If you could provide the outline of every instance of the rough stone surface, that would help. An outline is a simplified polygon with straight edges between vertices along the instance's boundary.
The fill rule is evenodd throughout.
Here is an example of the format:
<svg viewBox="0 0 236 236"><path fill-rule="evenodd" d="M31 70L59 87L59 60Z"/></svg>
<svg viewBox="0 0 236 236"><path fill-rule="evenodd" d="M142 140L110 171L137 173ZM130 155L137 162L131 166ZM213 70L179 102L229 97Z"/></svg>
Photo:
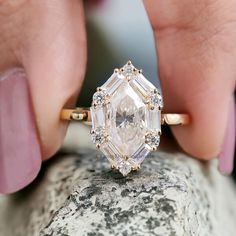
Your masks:
<svg viewBox="0 0 236 236"><path fill-rule="evenodd" d="M91 149L80 149L80 153L61 155L48 163L40 177L33 185L21 192L8 197L0 196L0 236L7 236L84 236L104 236L108 235L127 236L132 235L139 236L209 236L234 236L236 231L236 199L235 188L230 178L223 177L217 173L215 161L207 165L190 158L178 152L172 152L160 151L146 158L140 171L133 172L124 178L120 173L110 170L107 160L102 154Z"/></svg>

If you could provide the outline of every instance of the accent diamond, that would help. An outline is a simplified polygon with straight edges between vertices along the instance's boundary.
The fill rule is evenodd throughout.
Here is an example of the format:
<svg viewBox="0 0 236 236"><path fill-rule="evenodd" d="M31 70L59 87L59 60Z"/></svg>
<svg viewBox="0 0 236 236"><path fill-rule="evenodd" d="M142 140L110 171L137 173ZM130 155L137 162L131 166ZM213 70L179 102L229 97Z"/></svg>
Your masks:
<svg viewBox="0 0 236 236"><path fill-rule="evenodd" d="M128 162L128 164L123 161L119 163L119 167L118 168L120 172L121 172L123 176L127 176L131 171L132 169L130 164Z"/></svg>
<svg viewBox="0 0 236 236"><path fill-rule="evenodd" d="M152 150L156 150L159 145L160 141L160 133L158 132L150 132L146 134L145 139L145 143L149 145L152 149Z"/></svg>
<svg viewBox="0 0 236 236"><path fill-rule="evenodd" d="M125 176L132 170L138 169L140 165L151 150L156 150L159 144L160 139L161 127L160 120L161 114L159 109L151 109L152 106L160 108L162 107L162 98L155 86L148 81L132 64L130 61L125 66L115 72L108 80L93 97L93 101L91 109L92 123L92 136L93 142L97 145L107 158L115 169L117 169Z"/></svg>
<svg viewBox="0 0 236 236"><path fill-rule="evenodd" d="M101 90L98 90L93 96L93 105L97 106L101 106L105 104L106 103L107 93L106 95L105 91Z"/></svg>
<svg viewBox="0 0 236 236"><path fill-rule="evenodd" d="M128 61L126 65L125 65L120 69L121 73L122 74L129 80L133 78L136 74L138 72L137 68L135 68L131 62L132 61Z"/></svg>
<svg viewBox="0 0 236 236"><path fill-rule="evenodd" d="M96 129L91 131L92 140L95 145L99 148L101 147L101 145L105 143L107 139L107 135L105 129L101 127L97 128Z"/></svg>
<svg viewBox="0 0 236 236"><path fill-rule="evenodd" d="M150 95L149 101L149 105L151 109L160 109L160 111L163 107L163 103L162 96L161 97L160 93L154 92L154 93Z"/></svg>

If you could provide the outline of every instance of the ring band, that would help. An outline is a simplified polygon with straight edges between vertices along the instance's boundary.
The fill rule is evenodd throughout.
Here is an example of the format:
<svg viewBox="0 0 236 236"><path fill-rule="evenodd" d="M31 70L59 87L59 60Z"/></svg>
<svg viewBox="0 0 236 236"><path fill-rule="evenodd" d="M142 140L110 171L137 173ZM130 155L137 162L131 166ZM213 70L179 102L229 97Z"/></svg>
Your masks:
<svg viewBox="0 0 236 236"><path fill-rule="evenodd" d="M113 74L102 86L97 88L97 92L94 93L91 107L87 108L81 107L73 109L62 109L60 117L63 120L81 121L92 125L91 136L93 142L103 153L111 164L113 168L119 170L124 177L133 170L139 169L146 156L152 151L156 151L160 142L161 132L161 125L186 125L190 123L190 117L188 114L166 113L162 113L163 107L163 101L162 96L158 88L156 87L144 77L143 73L132 65L131 61L128 61L126 65L119 69L115 69Z"/></svg>
<svg viewBox="0 0 236 236"><path fill-rule="evenodd" d="M63 109L60 116L62 120L81 121L87 122L91 122L91 116L90 109L88 108L81 108L79 107L75 109ZM168 113L162 113L161 116L161 125L169 125L173 126L180 125L188 125L190 122L190 117L188 114Z"/></svg>

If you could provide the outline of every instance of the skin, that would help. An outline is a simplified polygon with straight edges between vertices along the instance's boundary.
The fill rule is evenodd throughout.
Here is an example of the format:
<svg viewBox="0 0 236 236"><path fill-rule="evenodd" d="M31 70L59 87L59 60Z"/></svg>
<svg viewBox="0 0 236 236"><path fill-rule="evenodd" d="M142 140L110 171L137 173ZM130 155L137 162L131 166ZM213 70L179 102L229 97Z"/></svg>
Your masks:
<svg viewBox="0 0 236 236"><path fill-rule="evenodd" d="M75 100L78 95L85 74L86 60L86 35L85 30L83 2L78 0L62 1L53 0L47 1L36 0L32 1L27 0L7 1L0 2L0 50L1 54L0 65L0 72L13 66L21 66L25 69L28 79L38 130L39 139L41 144L42 156L44 160L52 156L60 147L66 132L67 125L59 119L61 109L64 107L73 107Z"/></svg>
<svg viewBox="0 0 236 236"><path fill-rule="evenodd" d="M180 146L188 153L195 157L206 160L212 159L220 153L227 124L230 102L232 100L236 79L236 0L180 0L145 0L144 3L152 24L157 45L157 52L159 60L159 68L163 91L166 110L174 112L186 111L192 116L192 125L188 126L171 128Z"/></svg>
<svg viewBox="0 0 236 236"><path fill-rule="evenodd" d="M145 0L144 4L153 28L155 39L157 43L157 52L159 60L159 69L165 103L165 112L188 112L193 117L191 126L171 128L178 142L184 151L199 159L208 160L217 156L221 150L228 117L229 104L235 88L236 74L236 0L231 0ZM73 107L75 100L78 95L83 81L86 68L86 39L83 1L79 0L56 0L46 1L36 0L32 1L28 0L6 1L0 0L0 72L15 66L22 66L26 71L36 119L43 160L47 159L53 155L61 145L66 132L67 125L59 120L61 108L66 107Z"/></svg>

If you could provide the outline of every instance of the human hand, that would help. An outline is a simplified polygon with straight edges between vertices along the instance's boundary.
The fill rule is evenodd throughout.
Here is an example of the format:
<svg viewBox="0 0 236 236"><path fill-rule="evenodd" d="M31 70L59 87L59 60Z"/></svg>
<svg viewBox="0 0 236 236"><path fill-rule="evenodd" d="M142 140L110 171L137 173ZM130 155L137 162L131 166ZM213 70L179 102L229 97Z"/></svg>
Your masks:
<svg viewBox="0 0 236 236"><path fill-rule="evenodd" d="M157 46L157 51L159 63L159 71L163 92L165 104L165 110L175 112L189 112L192 118L192 124L188 126L178 127L173 127L172 130L180 146L188 153L197 158L205 160L209 160L218 156L220 157L220 163L219 168L221 172L226 174L231 172L233 167L233 162L235 138L235 107L233 95L235 87L236 75L236 1L232 0L227 1L219 0L215 1L209 0L185 0L181 1L177 0L143 0L152 25Z"/></svg>
<svg viewBox="0 0 236 236"><path fill-rule="evenodd" d="M32 1L20 0L16 2L3 1L0 5L0 72L16 66L24 68L25 73L20 69L6 72L0 78L0 127L1 131L0 146L0 192L7 193L16 191L24 187L34 179L40 169L41 161L51 157L59 148L65 135L66 125L59 120L60 112L63 107L72 107L80 89L85 72L86 56L86 43L83 6L82 1ZM217 156L220 151L225 133L232 95L235 85L235 75L234 55L236 51L234 44L236 37L236 33L234 29L234 14L236 7L232 0L221 6L223 1L214 2L209 0L189 1L182 2L145 0L145 5L150 17L158 44L159 65L166 111L177 112L188 112L192 115L193 123L189 127L173 128L176 139L186 152L200 159L209 159ZM230 138L229 150L233 151L233 132ZM233 117L229 129L234 130L232 126ZM231 110L235 107L231 101Z"/></svg>
<svg viewBox="0 0 236 236"><path fill-rule="evenodd" d="M66 125L59 119L62 106L73 107L84 77L86 62L86 38L84 22L83 0L47 1L33 0L35 1L18 0L16 1L0 1L0 71L5 73L0 76L0 187L0 193L8 193L16 191L28 185L38 174L42 161L52 156L60 147L66 131ZM20 69L10 69L14 67L24 68L25 73Z"/></svg>

